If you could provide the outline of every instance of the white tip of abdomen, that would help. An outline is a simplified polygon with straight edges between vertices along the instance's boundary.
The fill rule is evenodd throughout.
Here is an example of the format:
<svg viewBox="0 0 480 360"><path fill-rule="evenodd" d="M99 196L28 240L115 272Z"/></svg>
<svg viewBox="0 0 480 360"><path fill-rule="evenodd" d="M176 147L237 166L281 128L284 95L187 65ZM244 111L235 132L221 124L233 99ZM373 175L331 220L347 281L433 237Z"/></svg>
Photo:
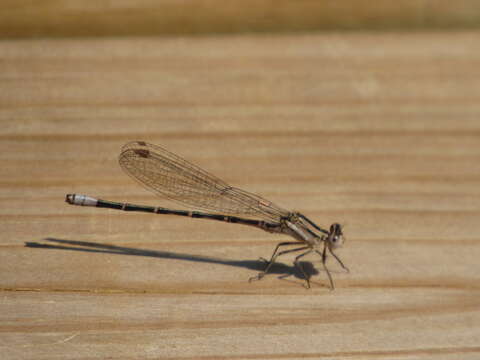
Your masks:
<svg viewBox="0 0 480 360"><path fill-rule="evenodd" d="M67 194L66 197L65 201L70 204L74 205L87 206L96 206L98 201L97 199L85 195L73 194Z"/></svg>

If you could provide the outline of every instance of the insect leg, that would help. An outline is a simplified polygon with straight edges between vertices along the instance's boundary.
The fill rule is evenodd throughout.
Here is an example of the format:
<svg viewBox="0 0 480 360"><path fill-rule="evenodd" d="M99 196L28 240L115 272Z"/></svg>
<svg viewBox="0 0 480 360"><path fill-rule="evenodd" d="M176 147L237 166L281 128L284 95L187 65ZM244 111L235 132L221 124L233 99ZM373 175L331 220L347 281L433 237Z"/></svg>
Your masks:
<svg viewBox="0 0 480 360"><path fill-rule="evenodd" d="M296 245L300 243L297 242L282 242L277 245L265 270L261 272L256 276L249 278L249 282L262 279L269 270L270 268L274 263L277 257L287 253L298 251L308 248L308 247L303 246L305 247L298 248L282 251L278 253L278 249L282 246L292 245Z"/></svg>
<svg viewBox="0 0 480 360"><path fill-rule="evenodd" d="M303 275L306 281L307 287L308 290L310 287L310 277L305 271L303 267L298 261L300 258L312 252L314 250L310 249L308 251L297 256L294 261L294 265L298 268L299 268Z"/></svg>
<svg viewBox="0 0 480 360"><path fill-rule="evenodd" d="M348 267L346 267L336 254L329 248L329 251L339 263L342 267L342 268L346 270L347 273L351 272L350 271Z"/></svg>
<svg viewBox="0 0 480 360"><path fill-rule="evenodd" d="M327 256L326 249L327 251L327 247L326 244L322 252L320 253L318 250L314 250L322 257L322 263L325 270L328 276L330 283L331 290L334 290L334 285L332 277L326 265L326 260Z"/></svg>

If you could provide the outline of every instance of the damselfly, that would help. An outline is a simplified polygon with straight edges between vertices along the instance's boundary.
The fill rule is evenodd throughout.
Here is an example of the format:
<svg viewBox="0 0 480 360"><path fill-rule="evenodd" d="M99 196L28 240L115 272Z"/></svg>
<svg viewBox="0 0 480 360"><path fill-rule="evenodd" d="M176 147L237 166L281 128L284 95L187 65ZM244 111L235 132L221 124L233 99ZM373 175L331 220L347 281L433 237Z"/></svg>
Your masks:
<svg viewBox="0 0 480 360"><path fill-rule="evenodd" d="M66 194L66 202L73 205L90 206L128 211L138 211L159 214L167 214L209 219L253 226L271 233L277 233L291 236L296 241L281 242L276 247L264 270L249 280L260 280L270 269L277 257L288 253L303 252L295 257L294 264L302 273L306 281L306 287L310 288L310 277L305 271L300 261L305 255L315 252L321 256L322 263L330 282L330 288L334 289L333 279L326 265L327 253L331 254L348 273L348 269L333 251L343 245L344 239L341 225L337 223L332 224L328 231L318 226L303 214L286 210L259 196L229 185L201 168L158 146L141 141L135 141L126 144L120 153L119 162L125 172L149 190L165 198L184 205L196 210L176 210L164 208L115 202L97 199L84 195ZM284 246L297 246L292 249L278 251Z"/></svg>

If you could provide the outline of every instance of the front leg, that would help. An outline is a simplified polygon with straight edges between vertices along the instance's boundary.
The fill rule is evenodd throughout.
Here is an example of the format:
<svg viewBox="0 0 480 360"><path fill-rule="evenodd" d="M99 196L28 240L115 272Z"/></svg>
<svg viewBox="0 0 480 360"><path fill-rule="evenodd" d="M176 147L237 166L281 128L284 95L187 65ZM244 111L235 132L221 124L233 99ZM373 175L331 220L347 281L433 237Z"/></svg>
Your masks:
<svg viewBox="0 0 480 360"><path fill-rule="evenodd" d="M350 273L350 271L348 267L346 267L336 254L329 248L329 251L339 263L344 270L346 270L347 273Z"/></svg>

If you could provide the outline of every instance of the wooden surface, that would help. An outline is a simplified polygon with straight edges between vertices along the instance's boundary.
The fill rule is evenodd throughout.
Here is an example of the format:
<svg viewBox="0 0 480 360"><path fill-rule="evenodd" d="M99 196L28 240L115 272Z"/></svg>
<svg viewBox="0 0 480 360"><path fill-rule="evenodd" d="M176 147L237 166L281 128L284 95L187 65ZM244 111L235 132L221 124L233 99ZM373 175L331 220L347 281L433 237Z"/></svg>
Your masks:
<svg viewBox="0 0 480 360"><path fill-rule="evenodd" d="M0 41L0 276L0 348L3 359L356 359L478 359L480 355L480 163L479 33L471 32L454 33L269 36L111 40ZM338 253L351 270L349 275L330 262L337 287L332 293L318 258L312 256L304 261L313 277L313 289L305 290L287 255L266 279L250 284L246 280L262 269L258 257L269 257L276 243L287 239L243 226L209 221L68 206L64 201L65 193L83 193L107 199L165 206L171 205L142 189L120 170L116 159L123 142L140 139L159 144L208 170L232 184L260 194L286 208L302 211L324 227L335 221L345 224L346 246Z"/></svg>
<svg viewBox="0 0 480 360"><path fill-rule="evenodd" d="M57 0L27 1L17 0L3 0L0 15L0 38L12 38L122 36L145 36L173 34L189 34L255 32L291 32L319 30L386 29L478 28L480 24L480 2L476 0L458 0L454 1L440 0L341 0L324 0L320 1L304 0L181 0L141 0L129 1L87 0L79 1Z"/></svg>

